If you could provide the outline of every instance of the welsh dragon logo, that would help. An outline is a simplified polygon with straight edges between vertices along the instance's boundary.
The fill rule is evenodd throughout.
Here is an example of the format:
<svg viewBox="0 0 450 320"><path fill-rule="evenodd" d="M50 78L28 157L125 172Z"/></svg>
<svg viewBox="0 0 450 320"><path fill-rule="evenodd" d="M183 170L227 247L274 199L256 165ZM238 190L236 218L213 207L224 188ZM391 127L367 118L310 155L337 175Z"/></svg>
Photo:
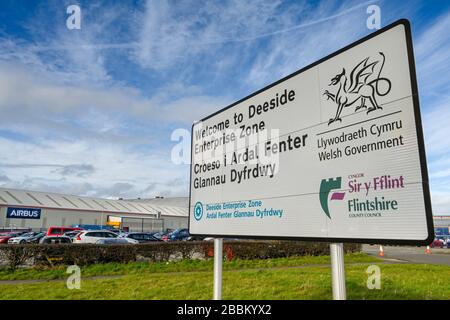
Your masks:
<svg viewBox="0 0 450 320"><path fill-rule="evenodd" d="M333 86L337 86L337 91L333 94L327 90L323 93L327 98L327 100L331 100L337 104L337 109L335 117L329 120L328 125L338 121L342 122L340 115L344 108L352 106L359 101L359 105L355 107L355 112L363 108L367 108L366 102L370 103L367 114L371 112L382 108L377 101L377 96L386 96L390 91L392 86L390 80L380 76L385 63L385 56L383 52L379 52L381 58L381 65L377 73L375 66L380 63L380 59L369 63L369 57L365 58L354 67L347 77L345 67L341 73L332 78L329 87ZM383 93L379 87L380 81L388 84L386 89Z"/></svg>

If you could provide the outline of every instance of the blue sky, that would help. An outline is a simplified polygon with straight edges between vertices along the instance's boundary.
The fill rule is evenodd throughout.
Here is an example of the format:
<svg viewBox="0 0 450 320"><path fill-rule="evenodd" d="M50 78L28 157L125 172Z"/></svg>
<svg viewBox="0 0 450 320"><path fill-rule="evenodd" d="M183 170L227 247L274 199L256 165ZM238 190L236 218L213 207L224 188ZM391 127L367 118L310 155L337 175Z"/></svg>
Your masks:
<svg viewBox="0 0 450 320"><path fill-rule="evenodd" d="M0 186L114 198L123 197L175 196L188 194L189 166L171 163L171 150L175 143L170 139L172 131L178 128L189 129L192 122L247 95L372 32L366 26L366 9L371 3L381 7L381 25L386 25L400 18L408 18L412 24L422 112L434 210L436 214L450 214L450 76L450 3L446 1L212 1L52 1L2 0L0 6ZM66 25L66 7L77 3L82 9L81 30L67 30Z"/></svg>

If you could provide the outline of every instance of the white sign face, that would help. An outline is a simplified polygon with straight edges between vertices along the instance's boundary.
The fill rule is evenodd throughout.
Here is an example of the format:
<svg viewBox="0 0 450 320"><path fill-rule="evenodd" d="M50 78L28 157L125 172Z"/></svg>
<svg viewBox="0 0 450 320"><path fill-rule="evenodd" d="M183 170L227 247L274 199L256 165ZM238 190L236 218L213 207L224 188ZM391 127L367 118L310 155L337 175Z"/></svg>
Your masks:
<svg viewBox="0 0 450 320"><path fill-rule="evenodd" d="M192 151L189 229L192 234L222 237L287 238L320 241L421 244L429 243L433 237L431 206L420 116L409 23L403 19L393 24L194 124L192 130Z"/></svg>

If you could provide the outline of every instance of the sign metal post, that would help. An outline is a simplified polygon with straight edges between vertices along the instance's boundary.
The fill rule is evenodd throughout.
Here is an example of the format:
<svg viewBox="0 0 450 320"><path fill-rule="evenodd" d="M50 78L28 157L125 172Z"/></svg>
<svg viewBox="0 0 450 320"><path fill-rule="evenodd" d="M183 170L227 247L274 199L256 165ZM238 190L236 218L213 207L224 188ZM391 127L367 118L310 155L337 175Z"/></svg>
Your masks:
<svg viewBox="0 0 450 320"><path fill-rule="evenodd" d="M330 243L330 251L332 270L332 282L333 300L346 300L345 272L344 263L344 256L343 243Z"/></svg>
<svg viewBox="0 0 450 320"><path fill-rule="evenodd" d="M213 299L216 300L221 300L222 298L222 265L223 261L222 257L223 239L221 238L215 238L214 241L214 288Z"/></svg>

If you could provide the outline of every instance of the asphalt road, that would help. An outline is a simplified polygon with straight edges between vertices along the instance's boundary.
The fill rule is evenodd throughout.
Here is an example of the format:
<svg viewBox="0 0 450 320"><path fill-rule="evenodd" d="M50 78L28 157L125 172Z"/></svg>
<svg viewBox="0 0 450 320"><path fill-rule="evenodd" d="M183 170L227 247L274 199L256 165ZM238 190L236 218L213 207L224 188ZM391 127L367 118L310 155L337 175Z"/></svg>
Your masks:
<svg viewBox="0 0 450 320"><path fill-rule="evenodd" d="M446 265L450 266L450 249L444 248L445 249L431 248L431 253L427 254L426 251L426 247L411 247L389 246L383 246L384 254L384 259L389 260L398 260L401 262L410 263L429 264L433 264ZM379 257L379 245L363 245L363 252L372 255Z"/></svg>

